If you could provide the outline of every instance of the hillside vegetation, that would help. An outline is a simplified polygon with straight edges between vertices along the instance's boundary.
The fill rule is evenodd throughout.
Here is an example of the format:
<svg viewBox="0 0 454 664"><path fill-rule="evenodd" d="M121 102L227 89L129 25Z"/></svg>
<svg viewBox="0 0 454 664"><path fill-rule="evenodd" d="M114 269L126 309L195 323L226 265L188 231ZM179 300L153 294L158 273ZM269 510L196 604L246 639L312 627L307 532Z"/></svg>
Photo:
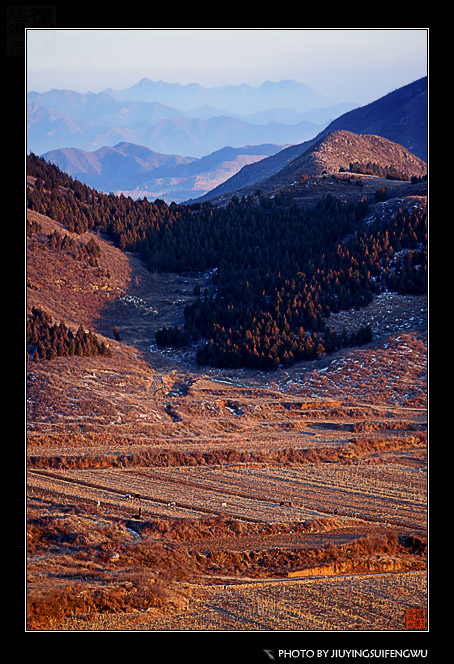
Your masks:
<svg viewBox="0 0 454 664"><path fill-rule="evenodd" d="M392 159L354 165L352 170L286 181L269 196L263 191L235 197L226 205L181 205L103 194L82 185L35 155L28 156L27 265L28 362L27 369L27 624L28 630L204 630L403 630L408 610L427 611L427 294L427 219L424 177L395 181Z"/></svg>
<svg viewBox="0 0 454 664"><path fill-rule="evenodd" d="M367 306L376 294L386 290L412 294L425 294L427 278L427 213L425 207L400 208L383 219L370 214L370 205L388 199L387 187L383 185L375 190L373 202L364 195L355 202L342 202L329 193L321 197L315 207L295 204L291 189L285 188L271 198L260 194L232 198L226 206L215 207L209 204L188 206L104 195L81 184L32 154L29 158L29 174L35 181L29 192L29 207L59 221L78 234L92 228L105 233L122 249L138 253L151 272L174 272L211 271L211 287L185 308L185 325L155 330L158 345L184 346L193 341L206 340L197 351L197 362L217 366L271 369L310 359L352 344L361 344L371 340L371 330L365 326L350 334L329 327L328 320L332 313ZM307 167L309 171L333 169L333 164L347 164L355 174L355 184L363 182L357 170L386 172L388 177L420 180L425 174L425 164L402 148L378 137L360 137L347 132L338 132L323 139L295 168ZM304 171L299 178L304 183L308 177Z"/></svg>

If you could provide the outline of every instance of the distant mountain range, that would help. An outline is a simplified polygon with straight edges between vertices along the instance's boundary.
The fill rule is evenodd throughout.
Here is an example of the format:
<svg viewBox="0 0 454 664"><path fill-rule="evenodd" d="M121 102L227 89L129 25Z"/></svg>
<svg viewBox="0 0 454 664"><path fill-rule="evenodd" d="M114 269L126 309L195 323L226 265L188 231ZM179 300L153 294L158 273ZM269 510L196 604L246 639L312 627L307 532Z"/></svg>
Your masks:
<svg viewBox="0 0 454 664"><path fill-rule="evenodd" d="M349 103L333 106L319 106L328 101L306 86L292 81L268 82L257 88L245 85L205 88L197 84L183 85L154 82L144 79L130 88L120 91L109 89L99 93L80 93L68 90L51 90L45 93L31 92L27 95L28 107L27 141L29 150L41 155L74 177L102 191L122 192L133 197L163 198L168 201L205 200L252 185L272 176L308 150L327 133L343 129L359 134L379 135L401 145L423 160L427 160L427 76L393 92L366 106L352 109Z"/></svg>
<svg viewBox="0 0 454 664"><path fill-rule="evenodd" d="M51 161L74 177L102 191L122 192L132 196L160 197L178 202L207 192L228 179L244 166L274 154L286 146L312 138L331 120L355 105L347 102L331 106L327 100L307 86L293 81L267 82L257 88L246 85L207 88L197 84L181 85L143 79L126 90L108 89L98 93L54 89L46 92L29 92L27 96L27 149Z"/></svg>
<svg viewBox="0 0 454 664"><path fill-rule="evenodd" d="M141 89L145 94L138 95L139 84L121 92L110 89L99 93L81 93L69 90L54 89L43 93L31 91L27 95L27 104L49 108L64 117L76 119L96 125L107 126L130 127L140 123L154 124L162 120L178 116L205 119L221 116L237 117L251 124L265 124L269 122L277 122L285 124L296 124L304 120L317 124L324 124L356 105L348 101L334 106L302 84L291 82L270 84L266 97L260 92L264 87L256 89L249 86L230 86L223 88L204 88L196 86L200 94L194 95L193 86L183 86L175 84L156 83L143 79L148 83ZM292 96L291 89L298 91ZM286 94L281 87L285 84Z"/></svg>
<svg viewBox="0 0 454 664"><path fill-rule="evenodd" d="M146 197L152 200L156 198L179 202L211 190L242 168L246 164L253 163L279 151L282 146L269 144L236 148L226 147L199 159L191 157L158 153L143 146L122 142L112 147L106 146L92 152L86 151L76 148L64 148L47 152L42 155L46 160L59 166L62 171L100 191L121 193L136 198Z"/></svg>
<svg viewBox="0 0 454 664"><path fill-rule="evenodd" d="M276 175L283 169L298 166L298 160L325 136L330 133L341 130L345 130L359 134L377 135L405 147L411 153L426 162L428 154L428 141L427 76L394 91L372 103L345 113L330 123L314 138L300 144L290 146L256 164L246 166L228 180L198 200L212 200L219 196L235 192L249 186L256 185Z"/></svg>
<svg viewBox="0 0 454 664"><path fill-rule="evenodd" d="M158 152L201 157L226 146L239 147L269 143L284 145L307 140L338 115L354 107L350 102L331 106L326 100L306 86L292 81L264 84L258 88L244 85L218 88L205 88L196 84L184 86L144 80L124 91L107 90L99 93L80 93L69 90L51 90L43 93L29 92L27 96L27 149L37 154L60 148L75 147L85 150L93 150L123 142L139 144Z"/></svg>
<svg viewBox="0 0 454 664"><path fill-rule="evenodd" d="M209 105L223 109L229 113L245 115L273 108L290 108L302 113L306 112L318 107L330 107L331 101L306 85L292 80L288 80L276 82L267 81L257 87L251 86L246 84L208 87L195 83L185 85L160 81L153 81L147 78L143 78L136 84L126 89L120 91L110 88L103 91L118 101L159 102L187 111L205 105Z"/></svg>

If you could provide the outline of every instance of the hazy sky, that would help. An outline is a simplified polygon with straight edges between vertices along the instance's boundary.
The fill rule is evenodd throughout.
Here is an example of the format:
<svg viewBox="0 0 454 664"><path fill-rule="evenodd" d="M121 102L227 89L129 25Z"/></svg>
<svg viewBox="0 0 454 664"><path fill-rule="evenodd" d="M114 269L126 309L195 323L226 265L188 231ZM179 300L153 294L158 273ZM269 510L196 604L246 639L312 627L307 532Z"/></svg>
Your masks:
<svg viewBox="0 0 454 664"><path fill-rule="evenodd" d="M293 29L86 29L32 29L27 31L27 89L41 91L57 88L97 92L108 87L119 89L128 87L144 77L180 84L195 82L205 86L246 83L256 86L267 80L276 81L290 79L306 84L335 102L350 101L364 105L427 74L428 29Z"/></svg>

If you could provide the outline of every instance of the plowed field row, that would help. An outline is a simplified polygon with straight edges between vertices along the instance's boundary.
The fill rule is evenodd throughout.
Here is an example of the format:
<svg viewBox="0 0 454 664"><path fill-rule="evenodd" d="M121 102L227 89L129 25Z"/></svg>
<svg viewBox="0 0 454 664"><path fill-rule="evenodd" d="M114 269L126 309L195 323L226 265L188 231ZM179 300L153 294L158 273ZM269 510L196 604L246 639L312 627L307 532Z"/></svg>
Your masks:
<svg viewBox="0 0 454 664"><path fill-rule="evenodd" d="M105 469L97 470L46 472L32 472L28 483L35 488L39 485L48 489L60 490L63 486L64 493L72 493L78 498L82 497L94 501L105 501L110 504L128 507L128 503L124 498L125 494L140 494L140 502L143 519L151 518L157 514L164 516L194 518L205 514L224 515L246 521L262 523L293 520L300 521L324 516L325 512L294 506L291 511L291 515L275 501L250 497L232 492L227 496L222 487L206 487L168 480L132 470Z"/></svg>
<svg viewBox="0 0 454 664"><path fill-rule="evenodd" d="M45 471L30 471L28 477L28 487L43 490L47 493L54 493L85 500L96 503L100 500L102 510L107 507L124 510L126 516L137 512L137 506L132 507L130 503L125 499L126 490L110 486L100 478L90 482L89 479L72 478L62 474ZM143 517L148 518L167 517L198 518L204 515L205 510L194 510L189 507L177 505L170 507L167 500L155 498L147 498L145 507L142 500Z"/></svg>
<svg viewBox="0 0 454 664"><path fill-rule="evenodd" d="M397 525L403 527L420 529L426 527L426 474L416 469L399 466L352 467L340 464L309 464L305 466L225 468L195 467L123 469L117 468L29 472L29 484L34 488L40 487L86 499L119 507L129 507L124 494L139 494L143 519L159 516L191 518L205 514L221 514L246 521L265 523L304 521L335 514L341 517Z"/></svg>
<svg viewBox="0 0 454 664"><path fill-rule="evenodd" d="M279 520L296 520L300 518L301 510L310 511L311 515L302 518L315 518L315 514L326 516L337 511L339 516L390 523L413 528L422 528L426 527L427 491L427 478L425 472L396 464L383 466L351 466L340 464L308 464L303 466L232 468L213 469L209 467L185 468L157 468L139 471L146 477L160 478L162 482L172 482L204 491L214 491L226 496L235 495L258 501L270 501L280 506ZM281 502L285 502L286 515L284 519Z"/></svg>

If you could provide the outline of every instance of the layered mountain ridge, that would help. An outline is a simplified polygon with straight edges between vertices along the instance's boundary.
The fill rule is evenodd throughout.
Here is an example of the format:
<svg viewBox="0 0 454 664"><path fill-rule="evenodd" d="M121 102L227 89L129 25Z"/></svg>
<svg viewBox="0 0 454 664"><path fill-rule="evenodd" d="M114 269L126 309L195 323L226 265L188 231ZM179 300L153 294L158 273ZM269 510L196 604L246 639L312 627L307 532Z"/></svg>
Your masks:
<svg viewBox="0 0 454 664"><path fill-rule="evenodd" d="M385 96L372 103L344 114L332 122L314 138L298 145L293 145L256 165L247 166L200 200L212 200L219 196L234 192L256 184L276 174L293 161L307 152L327 134L340 130L345 130L358 134L366 134L380 136L400 145L424 161L427 161L428 142L427 105L427 77L424 77Z"/></svg>
<svg viewBox="0 0 454 664"><path fill-rule="evenodd" d="M293 82L269 83L257 89L245 86L206 89L199 85L188 86L143 80L129 90L82 94L67 90L52 90L45 93L29 93L28 136L29 149L42 155L72 176L99 190L138 197L161 198L174 202L212 200L263 182L284 169L300 168L298 161L327 135L343 129L357 135L380 136L400 145L420 159L427 160L427 76L393 92L366 106L348 111L322 128L311 120L317 119L325 124L334 108L326 107L304 112L310 120L294 121L303 117L300 111L283 107L265 110L266 91L274 90L274 103L290 103L289 93L293 91L293 104L297 107L306 88ZM250 114L251 122L213 106L209 102L223 103L227 90L231 96L231 107L240 108L240 99L252 99L255 93L255 112ZM35 143L52 147L44 152L30 148ZM349 162L337 155L338 165L348 169ZM179 110L169 102L188 107L193 103L192 110ZM288 124L268 120L285 116ZM386 154L383 160L390 162L395 158ZM322 101L309 93L313 103ZM357 160L352 152L349 161ZM346 152L355 150L351 144ZM310 167L301 165L311 174ZM338 112L346 106L336 106ZM202 144L206 151L200 155ZM268 124L253 124L262 121Z"/></svg>
<svg viewBox="0 0 454 664"><path fill-rule="evenodd" d="M332 104L303 84L292 82L269 83L258 88L247 86L230 86L215 88L204 88L195 84L191 87L143 80L128 90L80 93L70 90L31 91L27 95L27 148L37 154L42 154L51 150L72 147L92 151L104 145L114 145L123 141L141 144L155 151L200 157L225 146L240 147L251 144L270 143L284 145L308 139L344 110L355 106L351 103Z"/></svg>
<svg viewBox="0 0 454 664"><path fill-rule="evenodd" d="M215 187L244 166L262 159L279 151L282 146L269 144L239 148L225 147L199 159L178 155L158 153L142 146L126 142L122 142L112 147L106 145L93 152L72 148L55 150L44 154L43 158L57 165L66 173L90 186L105 192L113 191L134 197L162 198L179 202L191 197L198 192L205 192Z"/></svg>

